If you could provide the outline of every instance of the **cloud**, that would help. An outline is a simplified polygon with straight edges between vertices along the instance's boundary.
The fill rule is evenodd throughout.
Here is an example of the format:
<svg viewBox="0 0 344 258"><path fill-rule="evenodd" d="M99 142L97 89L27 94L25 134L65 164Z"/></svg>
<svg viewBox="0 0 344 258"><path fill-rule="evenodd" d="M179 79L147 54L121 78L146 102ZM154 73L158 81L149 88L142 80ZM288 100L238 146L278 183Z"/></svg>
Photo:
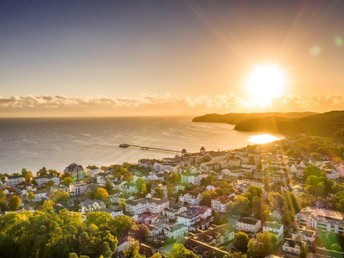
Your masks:
<svg viewBox="0 0 344 258"><path fill-rule="evenodd" d="M215 112L221 113L238 112L250 112L277 111L281 112L294 111L311 111L320 112L332 110L344 109L344 96L338 96L305 97L299 96L283 96L273 102L271 106L264 109L260 109L256 107L248 107L244 99L232 94L186 96L178 97L167 94L160 95L156 94L141 94L138 98L127 97L129 98L85 97L49 96L41 96L31 95L23 97L21 96L13 96L8 98L0 97L0 116L95 116L158 115L196 115Z"/></svg>

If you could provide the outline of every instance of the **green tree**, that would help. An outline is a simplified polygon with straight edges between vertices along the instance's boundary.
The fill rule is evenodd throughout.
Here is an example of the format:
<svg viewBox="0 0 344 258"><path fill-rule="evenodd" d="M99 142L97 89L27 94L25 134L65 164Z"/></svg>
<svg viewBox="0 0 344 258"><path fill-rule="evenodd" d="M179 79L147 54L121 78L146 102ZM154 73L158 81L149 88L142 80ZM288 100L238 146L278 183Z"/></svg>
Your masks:
<svg viewBox="0 0 344 258"><path fill-rule="evenodd" d="M8 204L8 208L13 211L17 210L20 206L22 202L22 201L20 197L16 195L12 195L9 200L7 206Z"/></svg>
<svg viewBox="0 0 344 258"><path fill-rule="evenodd" d="M167 257L170 258L197 258L198 256L193 252L184 247L184 245L180 243L175 243L173 246L172 250L168 253Z"/></svg>
<svg viewBox="0 0 344 258"><path fill-rule="evenodd" d="M113 191L114 188L112 183L109 181L107 181L105 185L105 189L109 192Z"/></svg>
<svg viewBox="0 0 344 258"><path fill-rule="evenodd" d="M126 202L124 198L120 198L119 201L119 207L124 211L126 211Z"/></svg>
<svg viewBox="0 0 344 258"><path fill-rule="evenodd" d="M35 194L34 193L30 191L28 194L28 200L31 201L35 198Z"/></svg>
<svg viewBox="0 0 344 258"><path fill-rule="evenodd" d="M102 201L107 202L109 198L109 195L106 189L102 187L99 187L95 189L92 195L94 199L97 199Z"/></svg>
<svg viewBox="0 0 344 258"><path fill-rule="evenodd" d="M31 182L29 181L33 178L33 174L32 172L27 170L24 168L23 168L21 172L21 173L24 178L26 182Z"/></svg>
<svg viewBox="0 0 344 258"><path fill-rule="evenodd" d="M63 185L68 186L72 183L73 183L73 178L71 177L65 177L62 182Z"/></svg>
<svg viewBox="0 0 344 258"><path fill-rule="evenodd" d="M233 243L233 245L236 249L237 250L243 253L246 253L247 251L247 247L249 240L249 236L245 233L241 231L240 231L236 233L235 236Z"/></svg>
<svg viewBox="0 0 344 258"><path fill-rule="evenodd" d="M163 258L163 257L160 252L158 252L154 253L151 257L152 258Z"/></svg>
<svg viewBox="0 0 344 258"><path fill-rule="evenodd" d="M113 254L113 251L112 251L108 242L103 242L101 245L100 250L101 248L100 254L105 258L111 258Z"/></svg>
<svg viewBox="0 0 344 258"><path fill-rule="evenodd" d="M56 202L60 202L67 201L69 198L69 193L61 190L58 190L54 192L53 200Z"/></svg>
<svg viewBox="0 0 344 258"><path fill-rule="evenodd" d="M258 233L255 238L251 238L248 243L248 248L247 253L249 257L253 257L262 258L272 253L276 250L277 246L278 239L277 239L276 235L273 234L269 232L266 232L262 233Z"/></svg>

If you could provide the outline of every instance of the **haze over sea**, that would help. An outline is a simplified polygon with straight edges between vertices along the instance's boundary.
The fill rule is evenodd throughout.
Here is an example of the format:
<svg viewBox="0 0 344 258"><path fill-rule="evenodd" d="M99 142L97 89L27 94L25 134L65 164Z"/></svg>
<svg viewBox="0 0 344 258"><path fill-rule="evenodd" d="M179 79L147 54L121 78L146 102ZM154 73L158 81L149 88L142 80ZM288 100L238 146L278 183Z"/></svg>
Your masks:
<svg viewBox="0 0 344 258"><path fill-rule="evenodd" d="M116 147L123 143L178 150L185 148L188 152L197 152L203 146L208 150L227 150L245 146L251 143L250 138L258 133L240 132L233 130L234 126L229 124L211 123L192 123L190 117L154 117L129 118L42 118L0 119L0 171L9 173L20 172L22 168L26 168L34 172L43 166L53 169L62 170L71 163L75 162L84 166L91 165L107 165L126 162L136 162L142 158L154 158L173 157L173 154L162 153L131 148L123 149Z"/></svg>

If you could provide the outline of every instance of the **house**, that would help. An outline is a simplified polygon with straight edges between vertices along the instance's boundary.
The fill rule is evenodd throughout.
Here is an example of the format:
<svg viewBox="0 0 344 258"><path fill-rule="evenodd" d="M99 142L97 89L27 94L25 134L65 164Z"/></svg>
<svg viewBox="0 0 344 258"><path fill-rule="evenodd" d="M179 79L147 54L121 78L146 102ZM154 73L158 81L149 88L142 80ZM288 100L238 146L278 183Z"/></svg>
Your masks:
<svg viewBox="0 0 344 258"><path fill-rule="evenodd" d="M184 184L200 185L201 183L201 177L199 173L197 172L183 171L181 174L181 183Z"/></svg>
<svg viewBox="0 0 344 258"><path fill-rule="evenodd" d="M305 242L296 240L291 240L293 239L286 238L282 246L282 251L285 252L289 253L294 254L300 255L302 251L303 247L305 247Z"/></svg>
<svg viewBox="0 0 344 258"><path fill-rule="evenodd" d="M209 207L189 206L186 211L176 215L177 223L180 223L185 225L189 227L189 230L194 231L198 229L202 229L203 230L209 227L211 222L213 221L212 211Z"/></svg>
<svg viewBox="0 0 344 258"><path fill-rule="evenodd" d="M186 236L188 233L188 227L186 225L182 224L176 224L171 227L167 227L165 230L165 233L168 238L175 239L177 240L182 238Z"/></svg>
<svg viewBox="0 0 344 258"><path fill-rule="evenodd" d="M194 191L186 193L183 195L179 196L179 202L183 203L185 202L191 205L199 205L200 201L201 201L202 197L201 193Z"/></svg>
<svg viewBox="0 0 344 258"><path fill-rule="evenodd" d="M223 195L224 196L220 196L214 199L211 199L211 207L215 212L220 213L225 213L227 211L228 203L231 199L229 196Z"/></svg>
<svg viewBox="0 0 344 258"><path fill-rule="evenodd" d="M184 244L185 247L190 250L197 254L199 257L206 258L222 258L225 256L229 256L229 253L224 250L218 248L207 244L189 237L190 238L186 238L186 240Z"/></svg>
<svg viewBox="0 0 344 258"><path fill-rule="evenodd" d="M45 184L50 181L54 182L54 185L59 185L60 183L60 178L51 174L49 174L47 175L34 178L36 181L38 186L40 186L44 184Z"/></svg>
<svg viewBox="0 0 344 258"><path fill-rule="evenodd" d="M104 210L105 212L110 213L111 216L114 217L122 215L124 215L123 212L123 211L120 207L116 206L109 208Z"/></svg>
<svg viewBox="0 0 344 258"><path fill-rule="evenodd" d="M343 215L339 212L332 210L316 208L306 207L296 214L295 219L298 223L301 226L321 231L332 232L338 234L344 234L344 222Z"/></svg>
<svg viewBox="0 0 344 258"><path fill-rule="evenodd" d="M265 222L263 225L263 232L268 232L272 233L276 235L278 239L281 239L283 235L284 229L283 225L277 222Z"/></svg>
<svg viewBox="0 0 344 258"><path fill-rule="evenodd" d="M98 211L102 210L106 208L106 206L104 202L99 200L92 200L88 199L80 203L79 210L79 212L85 213L88 212Z"/></svg>
<svg viewBox="0 0 344 258"><path fill-rule="evenodd" d="M44 189L39 189L35 192L34 193L35 197L34 197L33 201L37 202L45 199L48 199L48 192L49 190L42 188Z"/></svg>
<svg viewBox="0 0 344 258"><path fill-rule="evenodd" d="M242 231L246 232L257 233L261 228L261 220L256 219L248 217L240 217L236 223L236 229Z"/></svg>
<svg viewBox="0 0 344 258"><path fill-rule="evenodd" d="M143 198L135 200L130 200L126 202L126 211L136 215L141 214L146 212L150 212L154 214L157 214L162 212L165 208L169 207L169 200L165 198L161 199L157 198Z"/></svg>
<svg viewBox="0 0 344 258"><path fill-rule="evenodd" d="M7 185L10 186L16 186L17 184L21 184L20 183L25 181L24 177L15 175L11 176L9 176L5 178L5 181L7 181Z"/></svg>
<svg viewBox="0 0 344 258"><path fill-rule="evenodd" d="M71 196L78 196L82 195L86 192L87 188L87 185L84 183L73 183L71 184L70 184L67 191L70 195Z"/></svg>
<svg viewBox="0 0 344 258"><path fill-rule="evenodd" d="M235 235L235 230L232 226L227 223L226 224L220 225L195 234L191 236L191 238L213 246L221 246L226 243L233 240Z"/></svg>
<svg viewBox="0 0 344 258"><path fill-rule="evenodd" d="M72 163L64 169L64 173L66 174L67 173L71 174L72 178L76 181L84 179L85 175L85 172L82 166L80 165L75 164L77 163Z"/></svg>
<svg viewBox="0 0 344 258"><path fill-rule="evenodd" d="M170 219L176 219L176 215L186 211L187 209L187 207L183 205L173 204L175 205L171 205L164 210L163 213L164 215Z"/></svg>
<svg viewBox="0 0 344 258"><path fill-rule="evenodd" d="M274 210L270 215L271 218L274 219L281 220L283 216L283 213L282 212L278 210Z"/></svg>
<svg viewBox="0 0 344 258"><path fill-rule="evenodd" d="M296 232L292 234L292 239L297 240L303 241L307 243L308 244L312 244L316 239L316 231L304 228L298 228Z"/></svg>

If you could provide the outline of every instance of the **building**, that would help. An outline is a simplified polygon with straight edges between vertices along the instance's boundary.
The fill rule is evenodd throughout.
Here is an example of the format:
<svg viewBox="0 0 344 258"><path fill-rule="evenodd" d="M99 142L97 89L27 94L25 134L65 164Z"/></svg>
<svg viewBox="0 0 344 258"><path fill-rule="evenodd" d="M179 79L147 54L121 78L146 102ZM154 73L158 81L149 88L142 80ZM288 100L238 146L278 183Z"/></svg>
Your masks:
<svg viewBox="0 0 344 258"><path fill-rule="evenodd" d="M10 186L16 186L17 184L21 184L20 183L25 181L24 177L20 176L7 176L9 177L5 178L5 181L7 181L7 185Z"/></svg>
<svg viewBox="0 0 344 258"><path fill-rule="evenodd" d="M78 196L82 195L86 192L87 188L86 184L82 183L73 183L69 185L68 190L67 190L71 197L72 196Z"/></svg>
<svg viewBox="0 0 344 258"><path fill-rule="evenodd" d="M64 169L64 173L68 173L71 174L72 178L76 181L84 179L85 175L85 172L82 166L80 165L75 164L77 163L72 163Z"/></svg>
<svg viewBox="0 0 344 258"><path fill-rule="evenodd" d="M186 225L182 224L176 224L171 227L167 227L165 230L165 233L168 238L175 239L180 239L184 237L188 234L188 227Z"/></svg>
<svg viewBox="0 0 344 258"><path fill-rule="evenodd" d="M195 173L187 171L185 171L181 173L181 183L184 184L200 185L201 183L201 175L200 177L199 173Z"/></svg>
<svg viewBox="0 0 344 258"><path fill-rule="evenodd" d="M218 247L223 245L224 244L233 240L235 235L235 230L232 226L227 223L219 226L214 227L199 233L197 233L191 236L191 238L199 241L203 242L212 246L216 246Z"/></svg>
<svg viewBox="0 0 344 258"><path fill-rule="evenodd" d="M45 176L36 177L35 179L37 183L38 186L40 186L44 184L45 184L50 181L54 182L54 185L59 185L60 183L60 178L56 176L49 174Z"/></svg>
<svg viewBox="0 0 344 258"><path fill-rule="evenodd" d="M236 229L241 231L253 233L257 233L261 228L261 220L256 219L247 217L240 217L236 223Z"/></svg>
<svg viewBox="0 0 344 258"><path fill-rule="evenodd" d="M150 212L156 214L161 213L165 208L169 207L169 200L165 198L161 199L157 198L143 198L135 200L130 200L126 202L126 211L131 213L135 215L141 214L146 212Z"/></svg>
<svg viewBox="0 0 344 258"><path fill-rule="evenodd" d="M293 239L286 238L282 246L282 251L285 252L289 253L294 254L300 255L302 251L302 250L305 246L305 242L296 240L291 240Z"/></svg>
<svg viewBox="0 0 344 258"><path fill-rule="evenodd" d="M297 240L303 241L307 243L308 244L312 244L316 239L316 231L304 228L298 228L296 232L292 234L292 239Z"/></svg>
<svg viewBox="0 0 344 258"><path fill-rule="evenodd" d="M283 235L284 230L284 226L282 224L275 222L265 222L263 225L263 232L268 232L272 233L276 235L278 239L281 239Z"/></svg>
<svg viewBox="0 0 344 258"><path fill-rule="evenodd" d="M92 200L88 199L80 203L79 211L83 213L89 212L98 211L102 210L106 208L106 206L104 202L99 200Z"/></svg>
<svg viewBox="0 0 344 258"><path fill-rule="evenodd" d="M211 207L215 212L220 213L225 213L227 211L228 203L231 199L230 197L223 195L225 196L219 196L218 198L214 199L211 200Z"/></svg>
<svg viewBox="0 0 344 258"><path fill-rule="evenodd" d="M189 192L184 194L184 195L179 196L179 202L183 203L185 202L191 205L199 205L200 202L202 198L201 193L193 191L194 192Z"/></svg>
<svg viewBox="0 0 344 258"><path fill-rule="evenodd" d="M344 222L343 215L339 212L331 210L323 209L316 208L306 207L296 214L295 219L298 223L301 226L321 231L332 232L338 234L344 234Z"/></svg>
<svg viewBox="0 0 344 258"><path fill-rule="evenodd" d="M227 255L228 257L229 255L229 253L216 247L212 246L200 241L196 240L192 238L186 238L186 240L184 246L195 253L200 257L205 258L222 258Z"/></svg>

